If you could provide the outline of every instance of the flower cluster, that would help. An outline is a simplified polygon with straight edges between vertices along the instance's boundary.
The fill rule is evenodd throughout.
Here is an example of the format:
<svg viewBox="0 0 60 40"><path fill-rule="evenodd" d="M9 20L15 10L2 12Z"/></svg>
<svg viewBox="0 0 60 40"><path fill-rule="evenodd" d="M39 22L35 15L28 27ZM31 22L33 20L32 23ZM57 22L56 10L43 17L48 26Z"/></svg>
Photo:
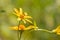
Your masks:
<svg viewBox="0 0 60 40"><path fill-rule="evenodd" d="M26 24L28 22L32 24L33 24L34 24L35 25L30 25L27 27L23 24L19 23L19 25L11 27L10 28L10 29L15 30L32 30L30 29L37 30L39 28L37 27L35 22L33 23L32 22L31 20L28 20L33 18L26 13L28 12L23 12L22 8L19 9L19 10L15 8L14 9L14 13L13 14L17 16L17 19L20 23L22 21Z"/></svg>
<svg viewBox="0 0 60 40"><path fill-rule="evenodd" d="M14 9L14 13L13 14L17 16L17 21L20 23L16 26L8 27L12 30L16 30L19 31L20 29L21 32L27 30L36 30L43 31L51 33L55 33L59 35L60 35L60 26L59 26L55 29L51 31L44 29L39 29L37 26L35 21L33 22L29 19L31 19L33 18L26 13L28 12L23 12L22 8L16 9L15 7ZM25 26L28 24L27 23L31 23L30 24L29 26ZM26 25L24 25L25 23ZM24 23L21 23L22 22ZM19 38L19 40L20 40L20 39Z"/></svg>

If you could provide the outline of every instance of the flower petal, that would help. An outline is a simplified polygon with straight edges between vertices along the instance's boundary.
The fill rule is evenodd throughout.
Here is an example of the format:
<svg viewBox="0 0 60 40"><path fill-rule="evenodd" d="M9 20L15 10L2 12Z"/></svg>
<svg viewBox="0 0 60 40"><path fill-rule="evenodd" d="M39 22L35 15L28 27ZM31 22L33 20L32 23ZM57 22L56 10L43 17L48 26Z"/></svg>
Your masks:
<svg viewBox="0 0 60 40"><path fill-rule="evenodd" d="M27 16L28 15L27 12L25 12L23 13Z"/></svg>
<svg viewBox="0 0 60 40"><path fill-rule="evenodd" d="M14 30L18 30L18 27L19 26L15 26L13 27L9 27L9 29ZM20 31L22 29L20 28L19 28Z"/></svg>
<svg viewBox="0 0 60 40"><path fill-rule="evenodd" d="M24 16L24 18L33 18L30 16Z"/></svg>
<svg viewBox="0 0 60 40"><path fill-rule="evenodd" d="M58 35L60 35L60 32L57 32Z"/></svg>
<svg viewBox="0 0 60 40"><path fill-rule="evenodd" d="M15 27L8 27L12 30L18 30L18 26L13 26Z"/></svg>
<svg viewBox="0 0 60 40"><path fill-rule="evenodd" d="M30 20L26 19L25 18L26 21L32 24L32 22Z"/></svg>
<svg viewBox="0 0 60 40"><path fill-rule="evenodd" d="M15 7L14 10L16 13L20 13L19 12Z"/></svg>
<svg viewBox="0 0 60 40"><path fill-rule="evenodd" d="M18 17L17 20L20 21L22 19Z"/></svg>
<svg viewBox="0 0 60 40"><path fill-rule="evenodd" d="M59 25L56 29L52 30L52 32L59 32L60 31L60 27Z"/></svg>
<svg viewBox="0 0 60 40"><path fill-rule="evenodd" d="M20 8L20 14L23 14L22 8Z"/></svg>
<svg viewBox="0 0 60 40"><path fill-rule="evenodd" d="M30 26L24 29L28 30L32 29L32 26Z"/></svg>
<svg viewBox="0 0 60 40"><path fill-rule="evenodd" d="M16 8L14 8L14 12L16 12L14 13L15 15L20 16L20 14L19 11ZM16 14L15 13L16 13Z"/></svg>
<svg viewBox="0 0 60 40"><path fill-rule="evenodd" d="M31 25L25 29L28 30L32 30L30 29L37 30L38 30L38 27L33 27L35 26Z"/></svg>
<svg viewBox="0 0 60 40"><path fill-rule="evenodd" d="M26 21L24 20L23 21L26 25Z"/></svg>

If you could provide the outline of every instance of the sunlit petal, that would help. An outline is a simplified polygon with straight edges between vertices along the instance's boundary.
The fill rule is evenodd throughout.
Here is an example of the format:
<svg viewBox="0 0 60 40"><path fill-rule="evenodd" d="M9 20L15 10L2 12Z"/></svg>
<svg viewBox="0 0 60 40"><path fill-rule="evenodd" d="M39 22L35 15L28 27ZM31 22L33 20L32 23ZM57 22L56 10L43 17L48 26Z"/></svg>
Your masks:
<svg viewBox="0 0 60 40"><path fill-rule="evenodd" d="M30 16L24 16L24 18L33 18Z"/></svg>
<svg viewBox="0 0 60 40"><path fill-rule="evenodd" d="M14 30L18 30L18 26L13 26L15 27L9 27L9 29Z"/></svg>
<svg viewBox="0 0 60 40"><path fill-rule="evenodd" d="M14 7L14 12L17 12L13 14L16 14L14 15L20 16L20 15L19 11L15 8Z"/></svg>
<svg viewBox="0 0 60 40"><path fill-rule="evenodd" d="M31 30L31 29L35 30L39 30L37 29L39 28L32 25L29 26L25 29L27 30Z"/></svg>
<svg viewBox="0 0 60 40"><path fill-rule="evenodd" d="M32 23L30 20L26 19L25 19L27 22Z"/></svg>
<svg viewBox="0 0 60 40"><path fill-rule="evenodd" d="M20 8L20 14L23 14L22 8Z"/></svg>
<svg viewBox="0 0 60 40"><path fill-rule="evenodd" d="M56 34L60 35L60 32L56 33Z"/></svg>
<svg viewBox="0 0 60 40"><path fill-rule="evenodd" d="M18 17L17 20L20 21L22 19Z"/></svg>
<svg viewBox="0 0 60 40"><path fill-rule="evenodd" d="M19 17L21 15L19 14L15 14L14 12L15 15Z"/></svg>
<svg viewBox="0 0 60 40"><path fill-rule="evenodd" d="M59 25L56 29L55 29L51 31L56 32L60 31L60 27Z"/></svg>
<svg viewBox="0 0 60 40"><path fill-rule="evenodd" d="M14 10L16 13L20 13L19 12L15 7Z"/></svg>
<svg viewBox="0 0 60 40"><path fill-rule="evenodd" d="M32 29L32 26L30 26L25 29L28 30Z"/></svg>
<svg viewBox="0 0 60 40"><path fill-rule="evenodd" d="M28 15L27 12L25 12L23 13L27 16Z"/></svg>
<svg viewBox="0 0 60 40"><path fill-rule="evenodd" d="M23 21L26 25L26 21L24 20Z"/></svg>
<svg viewBox="0 0 60 40"><path fill-rule="evenodd" d="M60 35L60 26L59 26L55 29L51 31L54 32L59 35Z"/></svg>

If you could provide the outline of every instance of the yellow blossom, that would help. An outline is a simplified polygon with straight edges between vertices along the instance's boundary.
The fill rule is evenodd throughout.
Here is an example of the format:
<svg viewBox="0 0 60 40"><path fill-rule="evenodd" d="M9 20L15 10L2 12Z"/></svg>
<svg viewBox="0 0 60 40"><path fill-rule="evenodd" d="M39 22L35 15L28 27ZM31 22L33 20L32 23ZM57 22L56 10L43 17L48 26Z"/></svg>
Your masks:
<svg viewBox="0 0 60 40"><path fill-rule="evenodd" d="M23 25L19 25L19 29L18 26L9 27L11 28L9 29L16 30L25 30L25 26Z"/></svg>
<svg viewBox="0 0 60 40"><path fill-rule="evenodd" d="M38 28L36 27L32 25L31 25L27 27L26 27L23 25L19 25L19 29L18 28L18 26L10 27L10 29L15 30L31 30L31 29L36 30Z"/></svg>
<svg viewBox="0 0 60 40"><path fill-rule="evenodd" d="M60 35L60 26L59 26L55 29L51 31L54 32L59 35Z"/></svg>
<svg viewBox="0 0 60 40"><path fill-rule="evenodd" d="M17 16L19 21L22 20L25 24L26 22L26 21L30 23L33 23L29 20L27 20L32 18L32 17L27 15L27 13L22 11L22 9L21 7L18 11L18 9L14 8L14 12L16 13L13 13Z"/></svg>

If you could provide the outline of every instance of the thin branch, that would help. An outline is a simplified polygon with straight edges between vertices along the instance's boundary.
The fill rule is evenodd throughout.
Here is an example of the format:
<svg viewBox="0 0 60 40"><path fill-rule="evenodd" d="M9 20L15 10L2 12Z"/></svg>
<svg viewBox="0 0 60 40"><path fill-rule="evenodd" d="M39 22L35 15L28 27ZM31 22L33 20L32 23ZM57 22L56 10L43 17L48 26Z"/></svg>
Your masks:
<svg viewBox="0 0 60 40"><path fill-rule="evenodd" d="M18 40L20 40L20 35L19 37L20 33L19 30L20 20L18 24L18 29L17 34L18 32Z"/></svg>
<svg viewBox="0 0 60 40"><path fill-rule="evenodd" d="M54 32L44 29L38 29L36 30L48 32L48 33L52 33Z"/></svg>
<svg viewBox="0 0 60 40"><path fill-rule="evenodd" d="M20 33L20 40L21 40L23 30L21 30Z"/></svg>

